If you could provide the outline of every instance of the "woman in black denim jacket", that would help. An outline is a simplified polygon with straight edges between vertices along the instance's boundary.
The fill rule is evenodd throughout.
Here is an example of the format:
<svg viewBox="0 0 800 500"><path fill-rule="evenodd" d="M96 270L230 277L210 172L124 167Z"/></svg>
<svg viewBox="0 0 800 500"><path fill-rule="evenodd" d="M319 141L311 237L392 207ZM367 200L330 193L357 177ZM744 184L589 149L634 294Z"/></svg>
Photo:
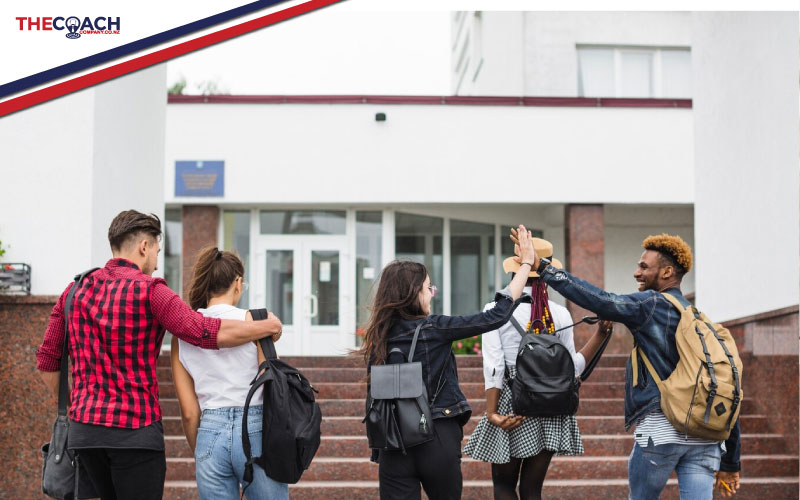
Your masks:
<svg viewBox="0 0 800 500"><path fill-rule="evenodd" d="M462 426L470 419L471 409L458 384L457 368L450 343L496 329L505 324L520 301L528 272L518 273L507 288L497 293L494 308L474 315L460 316L430 315L430 303L436 291L424 265L407 261L394 261L384 268L372 307L371 317L366 327L364 347L359 351L368 365L404 361L397 353L387 361L387 353L398 347L407 358L416 326L422 322L413 361L420 361L428 395L435 399L430 406L433 414L435 438L431 441L407 449L405 454L400 451L381 451L376 458L379 462L380 499L419 499L421 495L420 483L431 500L460 499L462 490L461 457ZM519 226L519 252L521 264L531 266L535 255L530 234L523 226Z"/></svg>

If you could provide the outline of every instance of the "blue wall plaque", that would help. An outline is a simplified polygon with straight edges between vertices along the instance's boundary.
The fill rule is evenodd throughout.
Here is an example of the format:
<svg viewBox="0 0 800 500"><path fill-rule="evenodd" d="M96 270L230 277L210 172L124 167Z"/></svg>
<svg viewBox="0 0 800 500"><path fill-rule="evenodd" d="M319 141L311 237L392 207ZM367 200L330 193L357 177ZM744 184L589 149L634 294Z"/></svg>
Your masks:
<svg viewBox="0 0 800 500"><path fill-rule="evenodd" d="M224 197L224 161L176 161L175 166L175 197Z"/></svg>

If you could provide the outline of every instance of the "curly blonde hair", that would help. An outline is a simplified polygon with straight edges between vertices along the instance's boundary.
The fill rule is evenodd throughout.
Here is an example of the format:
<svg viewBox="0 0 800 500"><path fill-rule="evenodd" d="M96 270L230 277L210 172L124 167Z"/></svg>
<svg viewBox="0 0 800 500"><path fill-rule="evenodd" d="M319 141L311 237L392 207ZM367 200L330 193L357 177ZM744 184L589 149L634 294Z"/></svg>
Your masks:
<svg viewBox="0 0 800 500"><path fill-rule="evenodd" d="M642 245L643 249L656 251L671 258L675 263L681 267L684 273L691 270L693 262L692 250L689 246L680 236L663 233L659 235L650 235L643 241Z"/></svg>

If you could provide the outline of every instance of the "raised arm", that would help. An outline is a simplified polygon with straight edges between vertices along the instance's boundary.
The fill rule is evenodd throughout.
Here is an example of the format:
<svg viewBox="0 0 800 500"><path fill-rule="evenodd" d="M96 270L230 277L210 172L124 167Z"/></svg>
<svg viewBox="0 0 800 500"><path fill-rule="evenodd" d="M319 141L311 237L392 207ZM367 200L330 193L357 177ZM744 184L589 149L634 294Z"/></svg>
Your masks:
<svg viewBox="0 0 800 500"><path fill-rule="evenodd" d="M530 297L522 297L523 290L535 256L531 233L521 224L517 231L519 238L516 244L517 257L521 262L521 267L507 287L496 294L494 307L478 314L459 316L430 316L429 321L442 335L442 341L449 342L467 338L497 329L507 322L520 300L530 300Z"/></svg>
<svg viewBox="0 0 800 500"><path fill-rule="evenodd" d="M543 281L567 299L605 319L626 324L632 330L638 329L649 320L655 308L657 298L659 294L653 291L639 292L631 294L620 295L607 292L594 285L575 276L564 270L548 266L539 272ZM519 239L520 233L512 228L511 240L516 243ZM534 268L538 270L541 262L537 254L534 258Z"/></svg>

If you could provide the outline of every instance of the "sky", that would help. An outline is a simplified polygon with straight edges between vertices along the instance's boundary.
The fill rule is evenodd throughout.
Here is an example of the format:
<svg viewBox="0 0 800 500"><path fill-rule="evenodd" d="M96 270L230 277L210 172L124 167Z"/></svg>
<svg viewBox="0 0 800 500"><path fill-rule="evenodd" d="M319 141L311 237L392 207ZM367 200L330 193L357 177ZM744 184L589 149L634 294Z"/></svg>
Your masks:
<svg viewBox="0 0 800 500"><path fill-rule="evenodd" d="M311 94L426 95L450 95L450 15L448 11L428 12L388 11L354 11L333 6L202 50L171 61L167 64L168 86L183 78L187 81L186 94L202 93L197 86L208 81L230 94L295 95Z"/></svg>

